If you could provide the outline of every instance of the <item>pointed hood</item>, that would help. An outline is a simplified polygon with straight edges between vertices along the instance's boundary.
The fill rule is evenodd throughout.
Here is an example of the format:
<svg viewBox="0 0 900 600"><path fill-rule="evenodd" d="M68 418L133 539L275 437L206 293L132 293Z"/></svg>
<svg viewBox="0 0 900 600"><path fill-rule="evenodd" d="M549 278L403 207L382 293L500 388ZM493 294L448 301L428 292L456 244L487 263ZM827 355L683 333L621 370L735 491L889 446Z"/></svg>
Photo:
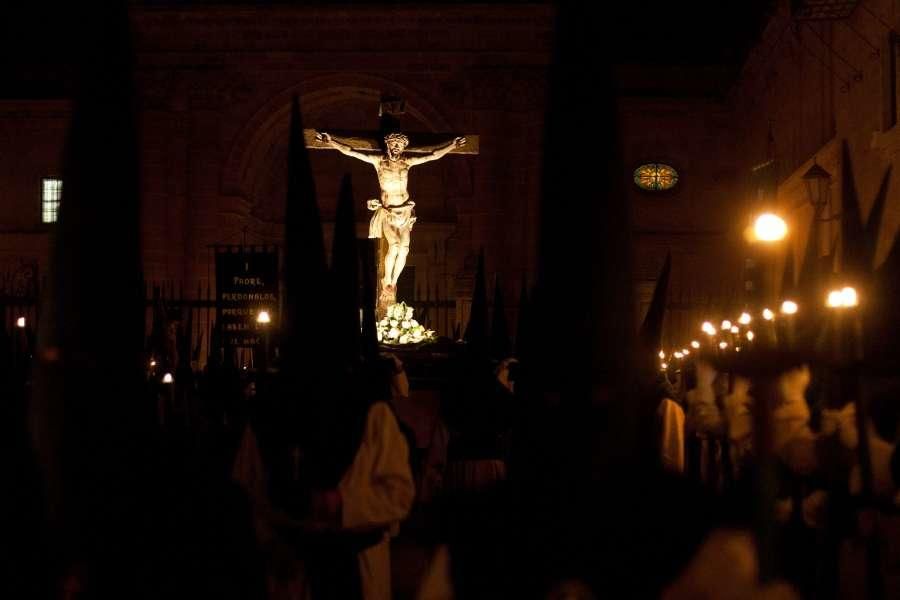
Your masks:
<svg viewBox="0 0 900 600"><path fill-rule="evenodd" d="M486 352L488 343L488 312L483 248L479 253L469 320L463 338L470 350L476 353Z"/></svg>
<svg viewBox="0 0 900 600"><path fill-rule="evenodd" d="M492 357L498 360L501 360L510 356L511 346L508 323L506 319L505 306L501 287L499 277L495 277L493 310L491 322L491 349Z"/></svg>
<svg viewBox="0 0 900 600"><path fill-rule="evenodd" d="M889 166L882 178L877 194L865 225L866 253L865 257L866 263L870 269L874 269L874 263L883 220L884 211L887 200L892 171L892 166Z"/></svg>
<svg viewBox="0 0 900 600"><path fill-rule="evenodd" d="M534 319L535 349L540 353L541 377L558 389L575 403L587 402L591 391L616 386L626 380L635 340L632 295L630 221L620 144L610 64L601 59L589 73L584 68L584 48L605 44L595 28L598 16L593 6L570 4L559 8L543 140L537 278L532 301L534 315L559 315L578 336L566 336L567 353L557 352L561 334L554 318ZM586 137L600 142L590 153L571 153ZM573 371L585 375L577 382L567 375ZM586 96L588 86L601 92Z"/></svg>
<svg viewBox="0 0 900 600"><path fill-rule="evenodd" d="M671 254L668 252L655 286L652 298L639 333L639 338L642 352L654 354L659 350L662 340L662 334L668 295L668 289L671 267Z"/></svg>
<svg viewBox="0 0 900 600"><path fill-rule="evenodd" d="M36 448L48 479L46 487L53 516L66 533L60 545L111 577L92 591L100 598L117 586L115 579L126 576L120 569L122 560L142 560L128 555L138 551L125 532L134 521L125 515L140 514L141 487L147 476L142 459L147 449L154 417L143 400L144 292L141 276L139 168L132 53L126 3L82 7L80 38L84 43L72 48L79 70L62 170L64 186L52 249L48 292L42 316L32 419Z"/></svg>
<svg viewBox="0 0 900 600"><path fill-rule="evenodd" d="M200 313L198 309L196 328L196 337L194 346L191 355L191 361L200 366L201 350L203 344L204 332L201 325ZM202 284L198 282L196 297L198 303L202 298Z"/></svg>
<svg viewBox="0 0 900 600"><path fill-rule="evenodd" d="M218 322L213 321L211 325L207 362L210 368L219 368L223 366L224 362L222 336L221 327Z"/></svg>
<svg viewBox="0 0 900 600"><path fill-rule="evenodd" d="M166 339L167 321L166 312L161 295L160 288L154 285L153 292L152 321L150 331L150 336L148 342L148 353L163 364L166 353Z"/></svg>
<svg viewBox="0 0 900 600"><path fill-rule="evenodd" d="M783 299L796 299L798 289L795 277L795 263L794 252L792 248L788 247L785 259L785 266L782 274L781 295Z"/></svg>
<svg viewBox="0 0 900 600"><path fill-rule="evenodd" d="M377 245L381 239L373 238L365 238L359 241L361 274L362 342L362 354L366 361L372 362L378 355L378 347L375 310L376 301L377 255Z"/></svg>
<svg viewBox="0 0 900 600"><path fill-rule="evenodd" d="M332 260L331 266L333 298L331 304L334 310L333 332L334 346L339 361L344 365L349 366L356 363L359 356L360 333L359 296L359 259L357 243L351 175L345 174L342 179L337 208L333 239Z"/></svg>
<svg viewBox="0 0 900 600"><path fill-rule="evenodd" d="M797 287L804 297L818 294L821 284L822 274L820 270L821 263L819 255L819 247L821 231L822 208L815 208L810 225L802 261L797 278Z"/></svg>
<svg viewBox="0 0 900 600"><path fill-rule="evenodd" d="M873 317L867 328L871 332L866 337L867 344L867 356L876 361L888 364L895 370L900 367L900 355L895 341L900 334L900 305L895 301L900 295L900 232L894 236L892 245L887 257L874 274L872 297L873 303L870 313Z"/></svg>
<svg viewBox="0 0 900 600"><path fill-rule="evenodd" d="M529 321L530 316L529 312L530 308L529 303L527 281L523 278L520 292L515 337L515 346L513 354L517 358L521 359L529 354L529 350L528 346L530 342Z"/></svg>
<svg viewBox="0 0 900 600"><path fill-rule="evenodd" d="M181 310L181 317L179 327L177 332L178 360L177 369L183 373L190 373L191 369L191 362L193 354L192 342L193 322L193 312L189 307L183 306Z"/></svg>
<svg viewBox="0 0 900 600"><path fill-rule="evenodd" d="M854 280L858 280L864 277L871 267L867 260L869 252L865 229L863 225L852 163L847 142L843 141L842 158L843 163L842 174L841 241L841 265L842 273Z"/></svg>
<svg viewBox="0 0 900 600"><path fill-rule="evenodd" d="M303 339L325 339L323 319L307 317L321 313L323 295L327 296L328 285L327 270L320 215L308 153L305 147L299 101L296 96L292 99L288 155L288 180L286 201L284 270L285 274L282 333L282 372L291 375L297 375L306 365L303 350L300 346Z"/></svg>

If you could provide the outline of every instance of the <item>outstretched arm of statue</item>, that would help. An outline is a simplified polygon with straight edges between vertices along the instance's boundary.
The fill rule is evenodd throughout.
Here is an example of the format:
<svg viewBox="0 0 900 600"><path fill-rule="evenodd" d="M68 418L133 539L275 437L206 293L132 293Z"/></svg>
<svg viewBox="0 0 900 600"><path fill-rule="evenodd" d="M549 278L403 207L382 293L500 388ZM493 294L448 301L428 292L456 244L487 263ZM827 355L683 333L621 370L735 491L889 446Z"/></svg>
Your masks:
<svg viewBox="0 0 900 600"><path fill-rule="evenodd" d="M466 137L456 137L455 139L425 155L409 157L406 160L409 166L420 164L436 160L441 158L453 150L461 147L466 144Z"/></svg>
<svg viewBox="0 0 900 600"><path fill-rule="evenodd" d="M371 154L367 154L356 150L351 146L336 139L326 132L316 132L316 140L322 142L346 155L374 165L380 160L379 156Z"/></svg>

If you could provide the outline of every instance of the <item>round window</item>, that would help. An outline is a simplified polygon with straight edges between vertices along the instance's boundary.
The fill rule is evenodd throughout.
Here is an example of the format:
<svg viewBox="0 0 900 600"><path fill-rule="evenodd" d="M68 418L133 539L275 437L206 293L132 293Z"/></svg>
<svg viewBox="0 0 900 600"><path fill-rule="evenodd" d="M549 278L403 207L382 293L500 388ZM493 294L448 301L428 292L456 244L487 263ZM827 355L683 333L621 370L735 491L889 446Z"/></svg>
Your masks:
<svg viewBox="0 0 900 600"><path fill-rule="evenodd" d="M634 172L634 182L641 189L649 191L661 191L673 189L678 181L679 177L678 173L674 168L669 165L661 163L647 163L636 168Z"/></svg>

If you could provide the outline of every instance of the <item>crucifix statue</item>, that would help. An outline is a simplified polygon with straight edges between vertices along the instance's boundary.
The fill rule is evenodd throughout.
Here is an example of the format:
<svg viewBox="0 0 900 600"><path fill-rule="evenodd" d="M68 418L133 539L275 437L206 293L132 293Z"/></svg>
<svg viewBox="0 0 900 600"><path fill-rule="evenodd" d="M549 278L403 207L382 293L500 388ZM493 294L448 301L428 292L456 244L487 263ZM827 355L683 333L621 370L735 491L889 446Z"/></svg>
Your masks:
<svg viewBox="0 0 900 600"><path fill-rule="evenodd" d="M389 126L392 131L378 137L371 134L356 134L350 133L338 135L314 130L305 130L307 148L329 148L370 164L375 168L380 188L380 198L367 201L367 208L374 213L370 220L368 237L385 239L386 247L381 258L382 273L378 308L383 309L396 302L396 285L405 266L410 244L411 231L416 220L413 201L407 189L409 170L414 166L439 159L450 153L477 153L477 136L426 134L413 135L419 143L411 147L409 136L399 132L399 125L393 120ZM384 131L386 102L379 107ZM436 138L445 140L435 144Z"/></svg>

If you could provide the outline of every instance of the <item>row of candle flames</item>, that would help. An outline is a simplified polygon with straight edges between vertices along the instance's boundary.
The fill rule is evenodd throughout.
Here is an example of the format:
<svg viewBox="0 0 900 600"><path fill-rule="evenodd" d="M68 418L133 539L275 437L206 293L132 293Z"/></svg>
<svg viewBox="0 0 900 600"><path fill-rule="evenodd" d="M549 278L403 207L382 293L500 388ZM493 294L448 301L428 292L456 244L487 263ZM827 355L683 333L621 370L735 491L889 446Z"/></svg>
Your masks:
<svg viewBox="0 0 900 600"><path fill-rule="evenodd" d="M747 343L752 343L757 335L748 327L752 321L752 315L745 311L739 317L736 324L727 319L722 321L718 330L711 321L704 321L700 328L713 342L719 331L732 334L732 343L722 339L718 343L718 351L727 351L730 345L734 352L740 352L742 340L746 339ZM782 218L772 213L763 213L758 216L747 230L746 237L749 242L754 243L773 244L781 241L788 236L788 226ZM860 303L856 289L850 286L846 286L840 289L830 290L824 302L828 308L836 310L854 308ZM661 371L667 371L673 360L680 361L701 348L701 342L695 339L690 342L690 348L684 347L667 355L663 349L658 352ZM798 312L799 306L795 301L788 299L782 302L780 311L783 316L789 319ZM763 308L761 315L765 322L773 322L777 316L770 308ZM745 329L742 336L741 325Z"/></svg>
<svg viewBox="0 0 900 600"><path fill-rule="evenodd" d="M749 327L753 319L750 313L745 311L741 313L735 324L727 319L723 320L718 328L711 321L704 321L700 327L702 332L708 335L711 341L721 332L726 332L732 335L732 343L722 340L718 342L718 349L725 352L731 346L734 352L741 352L741 341L746 339L747 343L752 343L757 335ZM846 286L840 289L831 290L828 294L825 301L826 307L833 309L847 309L856 307L859 303L857 291L852 286ZM668 354L663 350L659 350L660 367L662 371L667 371L673 359L680 361L701 348L701 342L695 339L690 342L690 349L686 347L673 351ZM781 305L780 312L786 318L790 318L798 312L799 308L798 304L792 300L784 300ZM777 316L770 308L764 308L760 314L765 322L773 322Z"/></svg>

